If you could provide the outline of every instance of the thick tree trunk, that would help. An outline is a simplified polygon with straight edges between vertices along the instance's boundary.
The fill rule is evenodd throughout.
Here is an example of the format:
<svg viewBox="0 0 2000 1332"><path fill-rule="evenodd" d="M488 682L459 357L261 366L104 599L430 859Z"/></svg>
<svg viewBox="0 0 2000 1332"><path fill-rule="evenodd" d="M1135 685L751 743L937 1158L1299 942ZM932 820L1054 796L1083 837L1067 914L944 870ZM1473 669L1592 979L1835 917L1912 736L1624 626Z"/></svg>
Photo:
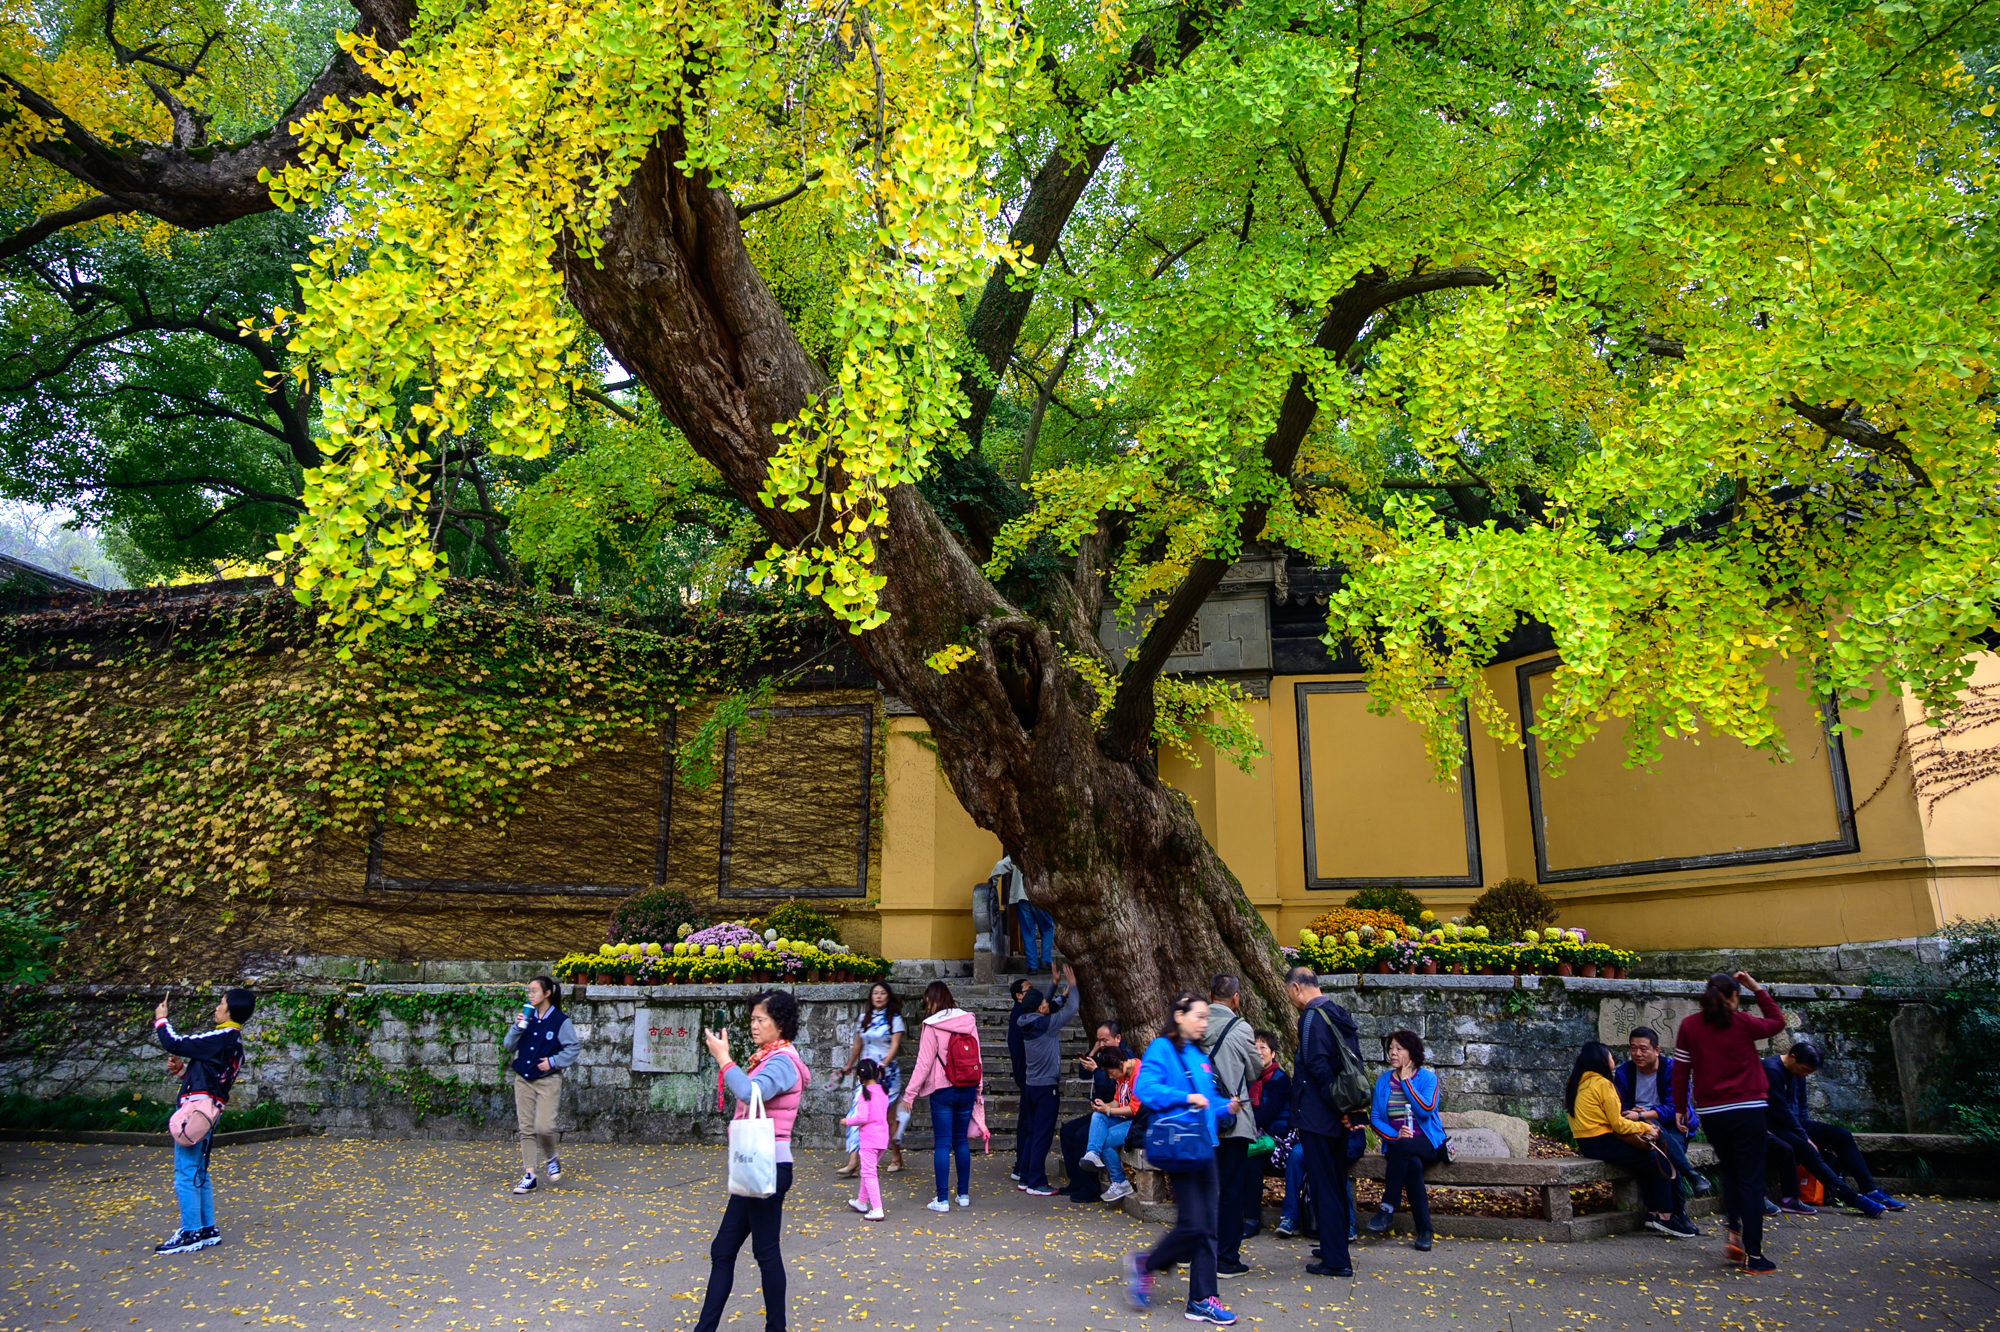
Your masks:
<svg viewBox="0 0 2000 1332"><path fill-rule="evenodd" d="M1030 898L1054 915L1061 949L1075 964L1093 1006L1140 1032L1158 1027L1165 997L1180 989L1202 990L1217 971L1242 977L1254 1011L1278 1012L1284 1001L1274 939L1199 829L1188 799L1159 781L1150 763L1106 755L1090 723L1090 693L1046 625L1025 617L1000 595L912 486L891 493L889 530L876 546L888 623L854 640L877 679L929 721L946 777L976 823L994 832L1026 871ZM788 545L810 538L810 515L770 510L756 500L774 444L770 426L792 418L825 383L745 251L731 200L672 170L683 146L669 139L654 150L633 181L605 234L597 261L568 260L565 273L572 300L619 361L643 381L700 453L714 464L775 540ZM924 658L974 628L978 657L945 676L929 669Z"/></svg>

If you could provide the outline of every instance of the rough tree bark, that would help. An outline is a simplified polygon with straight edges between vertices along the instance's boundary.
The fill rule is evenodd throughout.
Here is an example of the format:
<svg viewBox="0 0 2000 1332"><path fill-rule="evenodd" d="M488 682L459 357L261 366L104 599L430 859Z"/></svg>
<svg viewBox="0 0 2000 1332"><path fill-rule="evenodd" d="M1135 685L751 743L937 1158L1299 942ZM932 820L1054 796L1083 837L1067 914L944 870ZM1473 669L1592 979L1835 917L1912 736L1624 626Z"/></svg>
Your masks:
<svg viewBox="0 0 2000 1332"><path fill-rule="evenodd" d="M1218 970L1240 975L1260 1005L1275 1013L1283 1001L1273 936L1201 832L1189 800L1160 781L1149 760L1109 755L1097 744L1088 690L1048 625L1027 617L997 591L913 486L891 492L889 529L876 548L889 623L852 641L878 680L929 721L946 778L976 823L996 833L1025 871L1030 898L1055 916L1059 943L1098 1002L1136 1030L1159 1023L1164 996L1180 988L1201 989ZM770 427L793 417L827 382L798 341L745 249L731 200L672 169L684 149L670 140L650 153L602 237L596 262L568 260L565 273L571 299L616 357L656 394L665 412L781 544L810 539L810 515L772 510L756 500L775 441ZM929 669L925 657L975 627L978 657L944 676Z"/></svg>

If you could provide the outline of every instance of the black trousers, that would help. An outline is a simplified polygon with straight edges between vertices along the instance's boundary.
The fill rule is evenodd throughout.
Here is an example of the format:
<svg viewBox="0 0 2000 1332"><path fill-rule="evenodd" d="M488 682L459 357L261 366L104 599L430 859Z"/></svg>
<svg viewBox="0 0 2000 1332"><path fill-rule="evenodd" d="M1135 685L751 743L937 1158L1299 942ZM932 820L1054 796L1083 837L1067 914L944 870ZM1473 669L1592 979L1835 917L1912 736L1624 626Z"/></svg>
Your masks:
<svg viewBox="0 0 2000 1332"><path fill-rule="evenodd" d="M1101 1200L1102 1190L1098 1171L1083 1167L1081 1159L1087 1148L1092 1117L1085 1115L1063 1123L1060 1128L1058 1138L1069 1186L1066 1192L1071 1199L1078 1202L1095 1202Z"/></svg>
<svg viewBox="0 0 2000 1332"><path fill-rule="evenodd" d="M1244 1227L1243 1199L1249 1174L1247 1153L1251 1140L1238 1137L1222 1139L1217 1146L1216 1161L1218 1184L1216 1234L1218 1262L1226 1264L1239 1263Z"/></svg>
<svg viewBox="0 0 2000 1332"><path fill-rule="evenodd" d="M1350 1205L1345 1182L1348 1166L1346 1133L1335 1136L1300 1130L1299 1141L1306 1153L1305 1162L1306 1178L1319 1224L1319 1237L1323 1263L1327 1268L1338 1269L1351 1266L1348 1248Z"/></svg>
<svg viewBox="0 0 2000 1332"><path fill-rule="evenodd" d="M1059 1110L1059 1090L1056 1086L1040 1087L1031 1086L1024 1089L1022 1100L1023 1117L1018 1121L1017 1132L1021 1154L1019 1165L1020 1183L1029 1188L1050 1188L1046 1170L1047 1157L1053 1142Z"/></svg>
<svg viewBox="0 0 2000 1332"><path fill-rule="evenodd" d="M1807 1121L1806 1128L1808 1137L1838 1172L1854 1177L1859 1193L1875 1193L1877 1185L1864 1157L1856 1145L1852 1132L1844 1128L1815 1121Z"/></svg>
<svg viewBox="0 0 2000 1332"><path fill-rule="evenodd" d="M1410 1138L1389 1138L1384 1140L1385 1169L1383 1207L1393 1212L1399 1205L1403 1191L1407 1189L1416 1234L1426 1236L1433 1233L1423 1172L1425 1167L1439 1159L1441 1151L1420 1134Z"/></svg>
<svg viewBox="0 0 2000 1332"><path fill-rule="evenodd" d="M1794 1168L1783 1182L1782 1192L1785 1197L1796 1197L1798 1192L1797 1170L1801 1168L1820 1182L1831 1196L1850 1206L1858 1205L1859 1197L1826 1162L1816 1146L1805 1134L1773 1129L1770 1134L1789 1149L1795 1161Z"/></svg>
<svg viewBox="0 0 2000 1332"><path fill-rule="evenodd" d="M1177 1204L1176 1225L1156 1243L1144 1262L1147 1270L1157 1272L1181 1262L1189 1263L1190 1273L1187 1301L1190 1305L1217 1294L1217 1245L1215 1223L1219 1179L1213 1159L1188 1170L1166 1172Z"/></svg>
<svg viewBox="0 0 2000 1332"><path fill-rule="evenodd" d="M703 1307L694 1332L716 1332L732 1291L735 1262L747 1237L761 1272L761 1287L765 1299L765 1332L786 1332L786 1273L780 1248L783 1200L793 1181L793 1164L781 1161L777 1166L777 1191L769 1198L755 1199L732 1195L710 1250L711 1271Z"/></svg>
<svg viewBox="0 0 2000 1332"><path fill-rule="evenodd" d="M1764 1211L1767 1144L1769 1140L1765 1108L1755 1107L1701 1114L1701 1128L1717 1151L1722 1179L1720 1191L1726 1215L1738 1224L1747 1255L1760 1257Z"/></svg>
<svg viewBox="0 0 2000 1332"><path fill-rule="evenodd" d="M1659 1174L1651 1148L1626 1139L1614 1132L1576 1139L1578 1149L1584 1156L1627 1168L1635 1177L1639 1185L1645 1208L1651 1213L1679 1215L1680 1211L1678 1188Z"/></svg>

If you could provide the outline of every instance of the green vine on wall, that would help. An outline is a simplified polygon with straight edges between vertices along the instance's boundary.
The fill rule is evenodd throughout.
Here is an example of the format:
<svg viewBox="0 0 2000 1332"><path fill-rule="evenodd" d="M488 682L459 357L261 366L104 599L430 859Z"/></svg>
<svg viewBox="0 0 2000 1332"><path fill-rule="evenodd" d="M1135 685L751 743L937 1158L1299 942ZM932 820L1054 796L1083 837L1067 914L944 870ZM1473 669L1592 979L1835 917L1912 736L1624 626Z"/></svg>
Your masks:
<svg viewBox="0 0 2000 1332"><path fill-rule="evenodd" d="M121 603L0 620L0 879L11 893L41 893L71 931L63 968L71 976L190 976L234 971L236 940L284 938L287 919L277 899L328 836L364 839L379 820L418 827L426 836L479 825L503 829L542 780L593 755L655 736L667 711L736 691L797 655L820 632L814 611L693 612L667 631L590 616L572 603L454 582L427 629L378 634L368 654L341 662L332 632L282 592L217 595L185 602Z"/></svg>
<svg viewBox="0 0 2000 1332"><path fill-rule="evenodd" d="M448 1042L470 1039L479 1032L494 1032L510 1021L521 1000L517 987L502 991L474 991L453 993L271 994L260 1003L265 1015L253 1039L258 1042L299 1048L304 1068L317 1076L370 1086L409 1101L419 1124L428 1116L455 1115L481 1121L480 1099L503 1089L506 1055L497 1043L493 1079L468 1083L438 1076L417 1065L390 1066L368 1048L387 1017L394 1017L422 1040L422 1029L435 1023L436 1038Z"/></svg>

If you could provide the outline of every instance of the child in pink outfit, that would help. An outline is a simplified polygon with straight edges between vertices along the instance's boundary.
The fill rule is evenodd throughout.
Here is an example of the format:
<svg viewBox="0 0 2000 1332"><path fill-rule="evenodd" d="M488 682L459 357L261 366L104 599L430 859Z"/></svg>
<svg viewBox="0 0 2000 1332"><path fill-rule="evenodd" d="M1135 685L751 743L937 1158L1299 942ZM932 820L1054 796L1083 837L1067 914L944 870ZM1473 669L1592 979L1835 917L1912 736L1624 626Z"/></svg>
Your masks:
<svg viewBox="0 0 2000 1332"><path fill-rule="evenodd" d="M859 1180L859 1196L850 1202L850 1206L870 1220L884 1219L876 1163L889 1144L888 1096L879 1084L881 1068L874 1060L863 1059L854 1067L858 1096L854 1113L844 1119L843 1124L858 1128Z"/></svg>

